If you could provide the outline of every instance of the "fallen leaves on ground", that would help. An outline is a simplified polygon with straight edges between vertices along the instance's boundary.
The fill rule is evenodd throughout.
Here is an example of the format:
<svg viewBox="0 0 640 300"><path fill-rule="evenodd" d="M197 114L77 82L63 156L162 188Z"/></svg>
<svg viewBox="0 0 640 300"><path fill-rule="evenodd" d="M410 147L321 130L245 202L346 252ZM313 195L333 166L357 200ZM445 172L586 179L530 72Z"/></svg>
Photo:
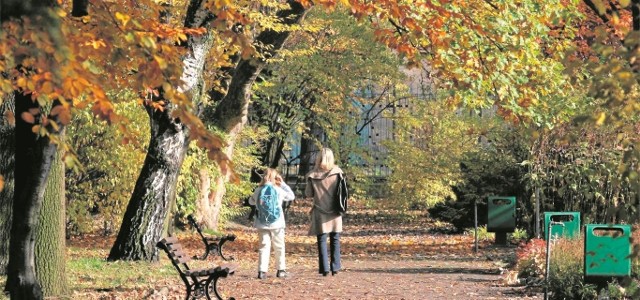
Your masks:
<svg viewBox="0 0 640 300"><path fill-rule="evenodd" d="M237 234L237 239L224 245L224 255L235 257L239 268L235 275L220 280L218 287L226 297L232 296L239 299L436 299L454 296L458 299L508 299L499 275L505 261L510 259L515 249L493 246L485 242L480 245L480 252L475 254L472 236L453 234L441 234L437 224L424 215L386 210L355 208L344 219L344 231L342 236L343 270L336 276L322 277L317 271L317 253L315 237L306 236L309 207L303 203L296 203L288 214L286 239L287 267L293 278L283 280L275 277L275 270L271 269L266 280L257 280L257 235L246 216L232 222L225 232ZM164 253L160 253L160 262L136 264L122 261L118 267L124 270L131 268L143 269L150 279L138 274L131 278L111 283L115 286L106 287L96 282L97 274L80 274L71 269L75 281L73 298L94 299L182 299L185 294L185 287ZM114 237L86 236L71 238L70 243L69 260L78 261L97 256L104 259L114 241ZM201 256L204 252L204 245L195 231L186 230L177 234L187 253ZM192 268L203 267L225 263L220 257L215 256L204 261L193 261Z"/></svg>

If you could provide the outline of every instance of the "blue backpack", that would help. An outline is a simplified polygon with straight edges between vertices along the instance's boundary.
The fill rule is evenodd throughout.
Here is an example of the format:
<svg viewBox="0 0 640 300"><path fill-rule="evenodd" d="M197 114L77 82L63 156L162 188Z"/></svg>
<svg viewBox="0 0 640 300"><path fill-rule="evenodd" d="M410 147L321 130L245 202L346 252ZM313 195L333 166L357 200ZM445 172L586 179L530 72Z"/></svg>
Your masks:
<svg viewBox="0 0 640 300"><path fill-rule="evenodd" d="M258 219L262 224L267 225L271 224L280 218L280 207L278 199L278 195L277 191L273 185L267 184L261 189L259 198L256 204L257 210L257 215Z"/></svg>

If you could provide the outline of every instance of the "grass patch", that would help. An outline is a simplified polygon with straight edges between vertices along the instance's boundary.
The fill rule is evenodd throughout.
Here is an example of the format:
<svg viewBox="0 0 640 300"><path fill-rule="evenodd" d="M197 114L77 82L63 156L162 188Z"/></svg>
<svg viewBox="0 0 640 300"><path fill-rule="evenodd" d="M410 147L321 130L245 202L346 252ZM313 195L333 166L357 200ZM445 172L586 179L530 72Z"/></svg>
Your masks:
<svg viewBox="0 0 640 300"><path fill-rule="evenodd" d="M154 285L159 281L172 278L177 278L177 274L173 266L162 259L158 262L122 261L107 262L103 251L91 249L73 247L68 249L68 253L70 258L67 263L67 272L70 288L77 291L88 290L119 289L130 289L137 288L141 286L150 286Z"/></svg>

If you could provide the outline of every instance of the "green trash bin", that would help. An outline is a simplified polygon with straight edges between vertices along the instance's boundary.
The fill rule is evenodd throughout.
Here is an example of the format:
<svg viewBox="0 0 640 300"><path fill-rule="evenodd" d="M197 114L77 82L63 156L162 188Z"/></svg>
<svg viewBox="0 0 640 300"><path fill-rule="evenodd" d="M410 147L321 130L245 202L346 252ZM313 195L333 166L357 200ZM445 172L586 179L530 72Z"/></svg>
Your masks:
<svg viewBox="0 0 640 300"><path fill-rule="evenodd" d="M552 225L551 230L551 234L552 238L578 238L580 234L580 212L544 212L544 239L546 240L548 236L546 231L549 229L549 225L551 221L563 223L564 226L558 225Z"/></svg>
<svg viewBox="0 0 640 300"><path fill-rule="evenodd" d="M514 232L516 225L516 197L512 196L492 196L488 198L488 212L487 231L492 232Z"/></svg>
<svg viewBox="0 0 640 300"><path fill-rule="evenodd" d="M631 225L585 224L584 273L585 278L594 277L623 277L631 275Z"/></svg>

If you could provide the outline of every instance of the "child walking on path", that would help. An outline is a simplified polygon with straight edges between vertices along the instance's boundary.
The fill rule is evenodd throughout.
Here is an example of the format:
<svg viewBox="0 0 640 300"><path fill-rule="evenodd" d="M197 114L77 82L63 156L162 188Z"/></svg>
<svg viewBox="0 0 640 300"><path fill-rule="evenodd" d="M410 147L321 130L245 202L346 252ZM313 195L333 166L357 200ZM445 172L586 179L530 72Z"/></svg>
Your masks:
<svg viewBox="0 0 640 300"><path fill-rule="evenodd" d="M258 229L259 243L259 254L258 279L264 279L268 270L270 257L271 247L273 247L277 272L275 277L282 278L289 277L286 271L285 254L285 221L282 206L283 202L294 200L295 196L290 187L283 180L277 180L279 175L275 169L268 168L265 173L260 184L248 201L250 205L255 205L257 214L253 224Z"/></svg>

